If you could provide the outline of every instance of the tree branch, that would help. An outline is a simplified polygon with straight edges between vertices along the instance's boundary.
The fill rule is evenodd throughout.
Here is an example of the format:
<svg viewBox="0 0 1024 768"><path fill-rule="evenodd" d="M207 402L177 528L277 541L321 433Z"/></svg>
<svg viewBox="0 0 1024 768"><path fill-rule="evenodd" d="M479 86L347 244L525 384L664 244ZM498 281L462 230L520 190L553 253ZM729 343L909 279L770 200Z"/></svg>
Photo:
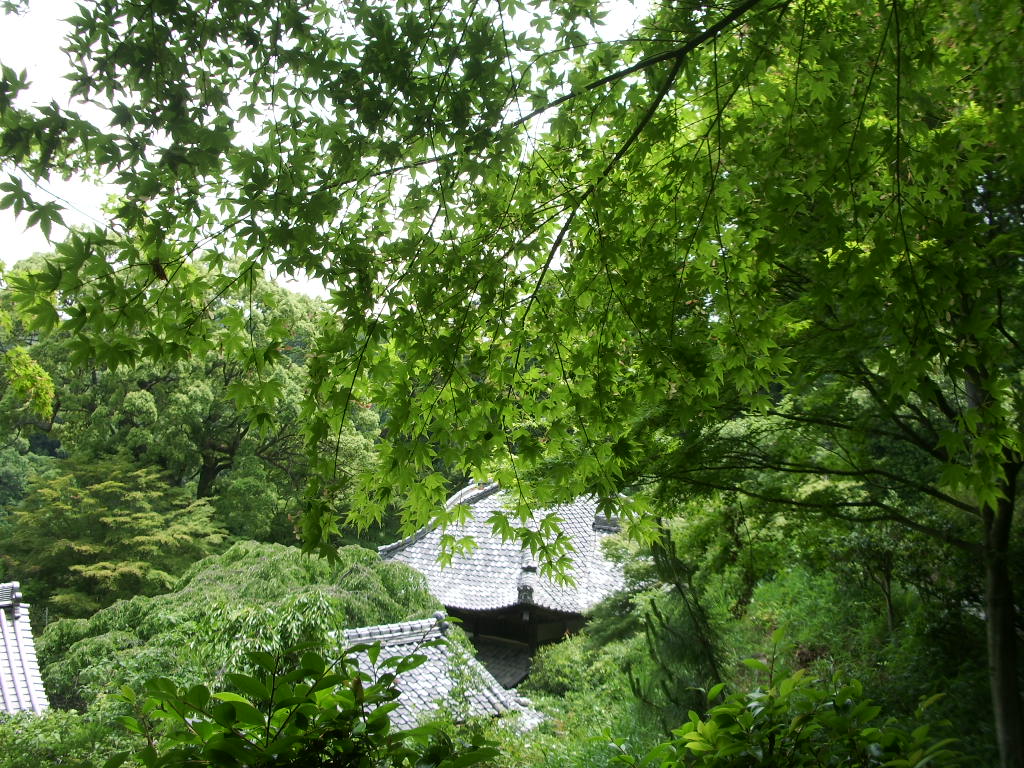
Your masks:
<svg viewBox="0 0 1024 768"><path fill-rule="evenodd" d="M716 37L763 0L746 0L718 22L678 47L643 60L636 64L588 84L581 89L565 95L537 109L506 127L511 128L520 126L543 113L577 96L621 79L633 73L656 65L665 61L674 61L673 67L636 126L596 180L592 182L574 204L566 220L555 238L534 288L527 300L522 319L523 325L538 295L545 277L579 209L633 146L651 120L672 87L687 56L705 42Z"/></svg>
<svg viewBox="0 0 1024 768"><path fill-rule="evenodd" d="M548 102L508 125L509 128L518 127L554 108L580 95L593 91L620 80L630 75L669 60L681 61L705 42L715 37L759 4L763 0L745 0L715 24L677 47L646 58L630 66L588 83L581 88Z"/></svg>
<svg viewBox="0 0 1024 768"><path fill-rule="evenodd" d="M899 523L913 530L963 550L976 554L981 552L982 548L979 544L962 539L938 528L920 523L900 513L894 508L882 502L856 502L832 501L824 503L776 497L737 486L689 478L677 478L698 487L734 493L774 504L823 512L838 519L855 523L892 522ZM883 514L867 516L843 514L841 508L877 509L885 512Z"/></svg>

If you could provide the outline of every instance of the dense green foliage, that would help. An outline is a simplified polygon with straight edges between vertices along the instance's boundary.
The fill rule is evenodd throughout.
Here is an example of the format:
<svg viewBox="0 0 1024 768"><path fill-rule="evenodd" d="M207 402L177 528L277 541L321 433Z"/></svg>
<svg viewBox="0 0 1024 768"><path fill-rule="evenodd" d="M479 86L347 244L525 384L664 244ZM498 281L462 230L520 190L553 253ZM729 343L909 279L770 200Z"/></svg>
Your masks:
<svg viewBox="0 0 1024 768"><path fill-rule="evenodd" d="M22 440L0 448L0 515L0 519L8 520L11 509L15 503L23 498L31 477L45 468L50 463L48 457L40 456L29 451L26 442Z"/></svg>
<svg viewBox="0 0 1024 768"><path fill-rule="evenodd" d="M27 346L31 340L6 289L6 283L2 269L0 269L0 367L0 395L3 404L4 424L7 428L16 426L24 415L44 419L49 418L52 414L54 387L51 376L29 353Z"/></svg>
<svg viewBox="0 0 1024 768"><path fill-rule="evenodd" d="M33 352L53 375L57 395L50 418L38 424L59 445L58 452L86 462L113 456L139 464L158 466L173 485L188 485L197 498L208 498L217 510L218 521L234 536L293 543L308 473L301 423L301 404L308 389L307 359L313 335L325 312L321 303L255 277L246 285L206 300L207 310L232 331L215 348L184 360L156 361L112 368L91 357L82 357L71 334L55 334L33 346ZM362 472L373 465L373 442L379 430L374 409L363 409L335 434L336 442L321 448L336 456L340 472ZM251 356L270 337L278 338L281 348L273 363ZM330 501L339 513L347 508L348 496L344 487ZM244 326L235 326L235 313L244 310ZM29 260L21 270L38 267L37 260Z"/></svg>
<svg viewBox="0 0 1024 768"><path fill-rule="evenodd" d="M64 462L31 480L24 499L8 515L0 542L6 572L24 581L26 597L52 618L87 615L119 599L165 592L188 565L223 546L226 533L213 522L214 509L204 500L193 501L188 491L170 485L155 468L139 467L114 459L83 463Z"/></svg>
<svg viewBox="0 0 1024 768"><path fill-rule="evenodd" d="M322 303L287 291L267 281L254 279L241 298L235 291L209 300L223 316L244 299L248 306L245 344L259 343L270 333L286 333L282 354L274 366L253 370L222 347L199 359L147 362L115 369L79 356L69 334L53 334L27 347L53 382L47 414L29 413L13 395L0 402L0 416L12 431L9 444L0 448L0 504L8 508L25 494L30 476L51 458L72 460L51 463L56 472L71 475L96 462L153 469L175 494L207 500L214 510L215 523L233 537L290 543L297 541L302 495L309 473L301 426L301 403L308 386L306 367L311 338L324 315ZM367 471L375 462L374 444L380 428L376 409L362 407L319 448L335 457L341 476ZM346 482L339 482L329 503L340 514L348 509L350 493ZM46 262L38 257L17 264L15 274L30 272ZM276 398L272 419L263 404L272 392ZM254 401L250 386L258 384L263 394ZM0 292L0 302L11 302L10 291Z"/></svg>
<svg viewBox="0 0 1024 768"><path fill-rule="evenodd" d="M299 407L305 386L305 352L321 311L316 301L291 293L259 279L244 289L208 299L207 308L220 322L228 323L232 311L244 304L247 322L217 349L169 364L150 363L113 370L76 354L71 336L59 336L44 343L46 358L57 373L60 396L54 429L66 452L86 458L121 453L136 461L162 466L177 483L195 482L197 497L211 497L222 474L231 472L242 459L256 460L263 469L278 473L277 484L295 496L303 481L302 440L298 425ZM268 334L281 335L288 350L272 368L247 365L234 355L266 341ZM277 402L273 420L269 418L262 407L245 398L253 387L261 391L261 402Z"/></svg>
<svg viewBox="0 0 1024 768"><path fill-rule="evenodd" d="M501 766L529 765L540 768L606 766L612 763L615 754L608 749L609 733L628 741L639 749L651 748L666 735L659 718L640 701L630 694L630 673L645 663L646 651L642 639L636 638L599 644L586 635L579 635L539 650L533 661L530 675L521 687L536 707L548 716L527 740L499 731L496 735L503 744Z"/></svg>
<svg viewBox="0 0 1024 768"><path fill-rule="evenodd" d="M426 590L421 576L400 564L380 562L373 552L355 547L343 547L334 563L279 545L242 541L221 554L202 559L177 580L172 591L152 597L139 596L119 601L85 619L65 619L49 624L36 643L46 689L52 705L73 710L51 712L38 719L22 716L0 724L0 765L22 766L18 759L36 757L42 766L91 757L98 764L119 751L140 749L144 745L116 722L136 710L120 695L125 685L142 693L148 680L158 677L185 689L198 685L219 689L229 684L229 674L251 674L255 668L247 654L258 651L279 657L282 664L297 664L301 654L285 653L300 643L323 654L338 648L337 635L343 628L401 621L430 615L440 607Z"/></svg>
<svg viewBox="0 0 1024 768"><path fill-rule="evenodd" d="M29 766L88 766L97 758L102 758L136 746L134 737L127 731L114 725L109 719L92 717L73 711L50 709L40 715L24 713L0 719L0 768L25 768Z"/></svg>
<svg viewBox="0 0 1024 768"><path fill-rule="evenodd" d="M749 658L750 665L768 674L767 686L749 692L733 694L711 708L703 720L692 710L688 721L673 732L673 738L641 756L632 754L621 742L616 745L622 752L617 761L633 768L644 766L691 765L707 768L735 768L759 764L771 768L815 768L839 764L853 768L876 766L908 767L955 765L960 755L950 747L955 739L936 739L926 724L907 729L892 721L878 721L882 709L867 699L860 683L826 685L809 679L800 671L775 681L768 663ZM709 699L717 700L724 686L720 685L709 691ZM924 704L917 715L923 719Z"/></svg>
<svg viewBox="0 0 1024 768"><path fill-rule="evenodd" d="M439 606L427 592L421 576L401 564L380 562L374 552L356 547L343 547L334 563L304 555L294 547L242 541L221 554L197 562L164 594L121 601L84 619L60 621L49 626L36 644L49 697L63 706L92 706L124 685L140 687L148 677L167 677L180 685L217 684L225 669L244 671L244 653L257 650L274 653L302 642L333 645L330 636L342 628L396 622L431 615Z"/></svg>
<svg viewBox="0 0 1024 768"><path fill-rule="evenodd" d="M333 554L341 519L373 520L400 506L407 527L454 520L460 510L443 510L447 472L494 478L520 495L522 506L495 528L524 538L549 572L566 554L566 539L545 540L522 525L528 505L592 492L627 516L676 602L643 615L651 653L668 672L691 651L705 669L681 665L697 685L724 662L720 611L742 617L767 581L821 566L872 591L891 636L913 615L927 627L945 599L952 628L983 615L994 731L1003 766L1024 766L1020 655L1024 404L1024 167L1016 147L1024 128L1023 8L1010 0L738 0L657 5L630 37L612 41L596 34L597 1L449 0L251 3L244 0L138 3L113 1L79 7L68 42L73 96L106 117L92 121L69 108L25 103L23 76L5 67L0 73L0 202L49 234L61 222L60 206L26 183L85 169L123 186L104 228L73 233L41 271L11 279L36 327L67 332L77 362L132 369L146 358L205 372L215 363L238 372L231 394L260 430L301 429L307 477L303 530L307 546ZM259 285L267 268L319 278L330 291L329 313L308 337L307 378L296 402L285 385L292 332L273 321L258 333ZM341 450L354 416L370 404L384 420L378 460L352 469ZM128 387L114 408L155 425L144 388ZM190 424L189 405L223 401L196 390L176 416ZM697 643L682 649L671 632L685 624ZM687 539L703 543L697 559L677 545Z"/></svg>
<svg viewBox="0 0 1024 768"><path fill-rule="evenodd" d="M362 766L436 766L440 768L460 768L482 762L497 754L493 747L478 742L455 744L439 728L427 726L396 732L390 731L389 714L399 693L395 683L397 673L414 668L424 660L424 656L395 657L376 681L365 680L351 655L337 660L313 651L286 654L253 653L250 657L255 675L229 674L226 678L234 690L212 692L203 685L180 690L163 677L148 682L148 696L141 701L131 690L124 698L138 709L142 717L125 716L122 721L130 730L146 737L148 746L136 753L137 761L148 768L218 766L225 768L260 766L287 768ZM289 657L299 658L289 665Z"/></svg>

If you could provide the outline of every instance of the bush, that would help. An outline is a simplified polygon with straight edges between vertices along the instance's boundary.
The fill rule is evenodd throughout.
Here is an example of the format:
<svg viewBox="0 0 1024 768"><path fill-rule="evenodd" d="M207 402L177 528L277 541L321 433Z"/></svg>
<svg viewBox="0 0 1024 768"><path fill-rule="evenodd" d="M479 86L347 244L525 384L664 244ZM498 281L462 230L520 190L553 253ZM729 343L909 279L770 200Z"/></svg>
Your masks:
<svg viewBox="0 0 1024 768"><path fill-rule="evenodd" d="M731 694L702 717L691 711L687 722L673 732L673 737L641 756L634 755L623 743L617 743L617 761L632 768L647 768L651 766L694 766L698 768L739 768L755 764L767 768L816 768L841 765L846 768L948 766L960 763L960 754L949 747L955 740L934 738L934 724L920 724L924 711L937 697L924 701L916 713L918 722L908 728L893 719L881 719L882 709L865 696L860 682L843 683L814 680L802 669L776 682L772 679L774 664L748 658L747 665L769 679L766 687ZM709 690L708 699L711 703L722 694L724 683Z"/></svg>
<svg viewBox="0 0 1024 768"><path fill-rule="evenodd" d="M130 742L129 736L101 719L77 712L49 709L41 714L23 713L0 719L0 768L14 768L62 766L77 766L98 755L106 755L127 747Z"/></svg>
<svg viewBox="0 0 1024 768"><path fill-rule="evenodd" d="M609 730L641 747L651 746L666 736L658 722L631 693L628 671L643 662L647 651L643 636L598 646L589 635L583 633L540 649L534 659L530 675L520 689L529 695L535 707L546 715L546 720L525 739L521 733L506 730L501 724L494 724L484 732L499 742L502 754L497 760L498 765L519 768L526 766L537 768L600 768L609 764L612 756L607 749Z"/></svg>
<svg viewBox="0 0 1024 768"><path fill-rule="evenodd" d="M372 682L348 655L335 662L314 651L291 647L276 655L261 652L248 655L255 676L230 672L225 677L232 690L213 692L200 684L182 690L163 677L148 681L144 698L127 689L122 696L137 714L121 717L122 724L145 740L146 746L135 752L134 761L150 768L233 768L263 766L278 768L429 766L433 768L464 768L496 756L497 750L479 740L459 744L437 727L423 726L407 731L391 732L389 714L398 695L394 676L421 664L425 657L417 655L381 660L381 667L395 669ZM104 764L112 768L130 759L126 751ZM379 645L366 649L372 659L381 651Z"/></svg>

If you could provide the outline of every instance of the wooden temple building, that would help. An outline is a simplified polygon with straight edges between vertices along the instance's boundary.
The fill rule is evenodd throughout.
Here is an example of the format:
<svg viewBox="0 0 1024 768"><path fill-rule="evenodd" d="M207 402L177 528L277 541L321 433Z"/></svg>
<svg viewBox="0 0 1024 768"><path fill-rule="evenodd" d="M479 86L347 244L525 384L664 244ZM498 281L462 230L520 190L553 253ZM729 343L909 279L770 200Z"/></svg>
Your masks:
<svg viewBox="0 0 1024 768"><path fill-rule="evenodd" d="M621 568L604 557L601 540L618 531L618 523L598 512L596 499L588 497L534 512L532 529L546 516L555 513L572 546L571 585L558 583L540 574L537 559L517 541L509 541L494 533L488 520L494 514L511 507L507 496L496 484L471 485L449 498L446 507L467 504L469 513L464 524L447 530L450 535L472 537L477 545L470 553L456 555L446 567L439 564L442 531L427 526L404 540L379 548L381 558L402 561L424 574L433 595L447 608L449 615L458 619L478 650L478 658L503 685L514 686L526 676L533 651L540 645L558 640L582 627L587 610L624 585Z"/></svg>

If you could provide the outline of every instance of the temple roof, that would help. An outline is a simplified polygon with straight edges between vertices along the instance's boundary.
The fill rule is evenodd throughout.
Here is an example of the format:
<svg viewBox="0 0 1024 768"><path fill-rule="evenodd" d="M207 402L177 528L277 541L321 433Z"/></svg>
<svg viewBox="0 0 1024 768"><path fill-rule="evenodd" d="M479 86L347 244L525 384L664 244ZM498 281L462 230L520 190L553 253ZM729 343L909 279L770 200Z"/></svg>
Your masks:
<svg viewBox="0 0 1024 768"><path fill-rule="evenodd" d="M29 605L23 602L19 582L0 583L0 711L11 713L22 711L41 712L49 706L40 675L29 620Z"/></svg>
<svg viewBox="0 0 1024 768"><path fill-rule="evenodd" d="M381 666L381 662L391 657L421 654L427 659L422 665L398 674L396 684L400 692L399 707L391 713L391 722L398 729L414 728L422 717L443 708L452 713L457 720L478 716L495 716L521 712L523 727L529 728L540 722L542 716L530 708L527 700L502 687L472 655L470 651L455 642L444 640L448 627L443 613L437 613L434 618L384 625L345 630L344 637L347 646L380 642L382 648L376 670L365 652L355 654L361 670L376 679L376 672L393 671L393 667Z"/></svg>
<svg viewBox="0 0 1024 768"><path fill-rule="evenodd" d="M500 609L518 605L537 606L564 613L581 615L602 599L623 586L622 568L606 559L600 545L603 538L617 530L617 524L598 512L597 499L584 496L570 503L536 511L529 525L534 531L545 517L555 514L572 546L572 565L566 570L574 584L559 584L540 574L538 561L518 541L506 540L493 532L489 518L497 512L512 509L510 498L495 484L469 486L451 497L445 506L449 509L460 503L468 506L469 512L465 524L449 527L446 532L457 537L472 536L476 546L470 553L454 555L450 564L443 567L439 564L442 531L436 527L428 527L399 542L379 548L382 558L404 562L424 574L432 594L447 608L482 611Z"/></svg>

